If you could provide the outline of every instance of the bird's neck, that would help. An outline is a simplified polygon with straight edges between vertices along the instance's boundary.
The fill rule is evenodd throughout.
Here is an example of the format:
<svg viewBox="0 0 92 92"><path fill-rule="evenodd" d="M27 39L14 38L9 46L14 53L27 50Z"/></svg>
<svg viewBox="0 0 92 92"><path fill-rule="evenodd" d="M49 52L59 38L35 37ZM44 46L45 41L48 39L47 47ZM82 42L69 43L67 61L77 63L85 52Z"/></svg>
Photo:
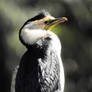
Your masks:
<svg viewBox="0 0 92 92"><path fill-rule="evenodd" d="M59 55L61 54L61 44L59 38L53 33L49 31L50 36L46 38L43 38L39 40L34 44L30 45L27 46L28 50L29 51L35 55L38 54L36 55L40 57L45 55L49 52L48 51L50 52L51 51L53 51Z"/></svg>

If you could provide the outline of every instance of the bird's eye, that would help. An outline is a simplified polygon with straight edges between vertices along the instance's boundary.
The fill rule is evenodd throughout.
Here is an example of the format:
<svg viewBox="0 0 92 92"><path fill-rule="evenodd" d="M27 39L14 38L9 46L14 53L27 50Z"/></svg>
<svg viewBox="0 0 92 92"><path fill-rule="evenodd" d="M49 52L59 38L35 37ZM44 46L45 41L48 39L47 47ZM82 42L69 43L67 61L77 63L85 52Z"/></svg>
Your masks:
<svg viewBox="0 0 92 92"><path fill-rule="evenodd" d="M43 22L46 24L48 24L54 22L54 20L49 20L47 21Z"/></svg>
<svg viewBox="0 0 92 92"><path fill-rule="evenodd" d="M50 22L48 21L43 22L46 24L47 24Z"/></svg>

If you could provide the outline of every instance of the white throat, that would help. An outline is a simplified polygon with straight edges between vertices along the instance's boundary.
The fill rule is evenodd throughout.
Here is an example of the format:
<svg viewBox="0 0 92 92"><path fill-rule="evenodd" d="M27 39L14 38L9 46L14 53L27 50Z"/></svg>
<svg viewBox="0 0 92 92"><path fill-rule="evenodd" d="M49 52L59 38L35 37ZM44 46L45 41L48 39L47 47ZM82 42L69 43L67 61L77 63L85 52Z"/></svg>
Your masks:
<svg viewBox="0 0 92 92"><path fill-rule="evenodd" d="M20 36L21 36L23 41L24 41L24 43L31 45L35 43L39 40L43 38L46 38L48 36L48 32L46 30L36 29L22 29Z"/></svg>

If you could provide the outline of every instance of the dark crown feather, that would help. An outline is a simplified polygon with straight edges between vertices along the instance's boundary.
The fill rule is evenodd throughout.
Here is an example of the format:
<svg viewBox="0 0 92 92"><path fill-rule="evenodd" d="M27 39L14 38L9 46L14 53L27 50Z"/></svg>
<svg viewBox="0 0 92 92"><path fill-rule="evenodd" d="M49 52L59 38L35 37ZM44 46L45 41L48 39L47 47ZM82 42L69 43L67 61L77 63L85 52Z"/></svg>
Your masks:
<svg viewBox="0 0 92 92"><path fill-rule="evenodd" d="M47 11L43 10L43 11L39 13L39 14L32 18L27 20L24 24L21 29L27 24L33 21L42 19L47 16L51 16Z"/></svg>
<svg viewBox="0 0 92 92"><path fill-rule="evenodd" d="M36 16L30 19L30 21L33 21L42 19L47 16L50 15L47 11L43 11Z"/></svg>

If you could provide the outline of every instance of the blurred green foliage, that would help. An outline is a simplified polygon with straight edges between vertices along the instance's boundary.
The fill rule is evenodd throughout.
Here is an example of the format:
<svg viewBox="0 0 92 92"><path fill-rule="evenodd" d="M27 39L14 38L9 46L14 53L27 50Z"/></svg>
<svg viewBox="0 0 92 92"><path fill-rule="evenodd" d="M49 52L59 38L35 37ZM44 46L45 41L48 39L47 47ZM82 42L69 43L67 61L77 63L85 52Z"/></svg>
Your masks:
<svg viewBox="0 0 92 92"><path fill-rule="evenodd" d="M1 78L0 82L2 86L1 85L0 90L2 89L3 91L1 92L9 92L10 88L11 80L11 76L14 69L19 63L21 57L26 50L26 48L20 43L18 35L19 35L19 30L26 20L30 19L31 18L36 15L44 9L51 13L51 15L55 16L56 17L60 17L64 16L68 18L68 22L64 23L65 24L60 24L53 28L52 31L56 33L59 37L61 41L62 47L62 55L65 72L66 81L65 88L65 92L92 92L92 0L44 0L1 0L0 3L0 42L1 40L0 47L0 66ZM4 90L3 88L4 86Z"/></svg>

